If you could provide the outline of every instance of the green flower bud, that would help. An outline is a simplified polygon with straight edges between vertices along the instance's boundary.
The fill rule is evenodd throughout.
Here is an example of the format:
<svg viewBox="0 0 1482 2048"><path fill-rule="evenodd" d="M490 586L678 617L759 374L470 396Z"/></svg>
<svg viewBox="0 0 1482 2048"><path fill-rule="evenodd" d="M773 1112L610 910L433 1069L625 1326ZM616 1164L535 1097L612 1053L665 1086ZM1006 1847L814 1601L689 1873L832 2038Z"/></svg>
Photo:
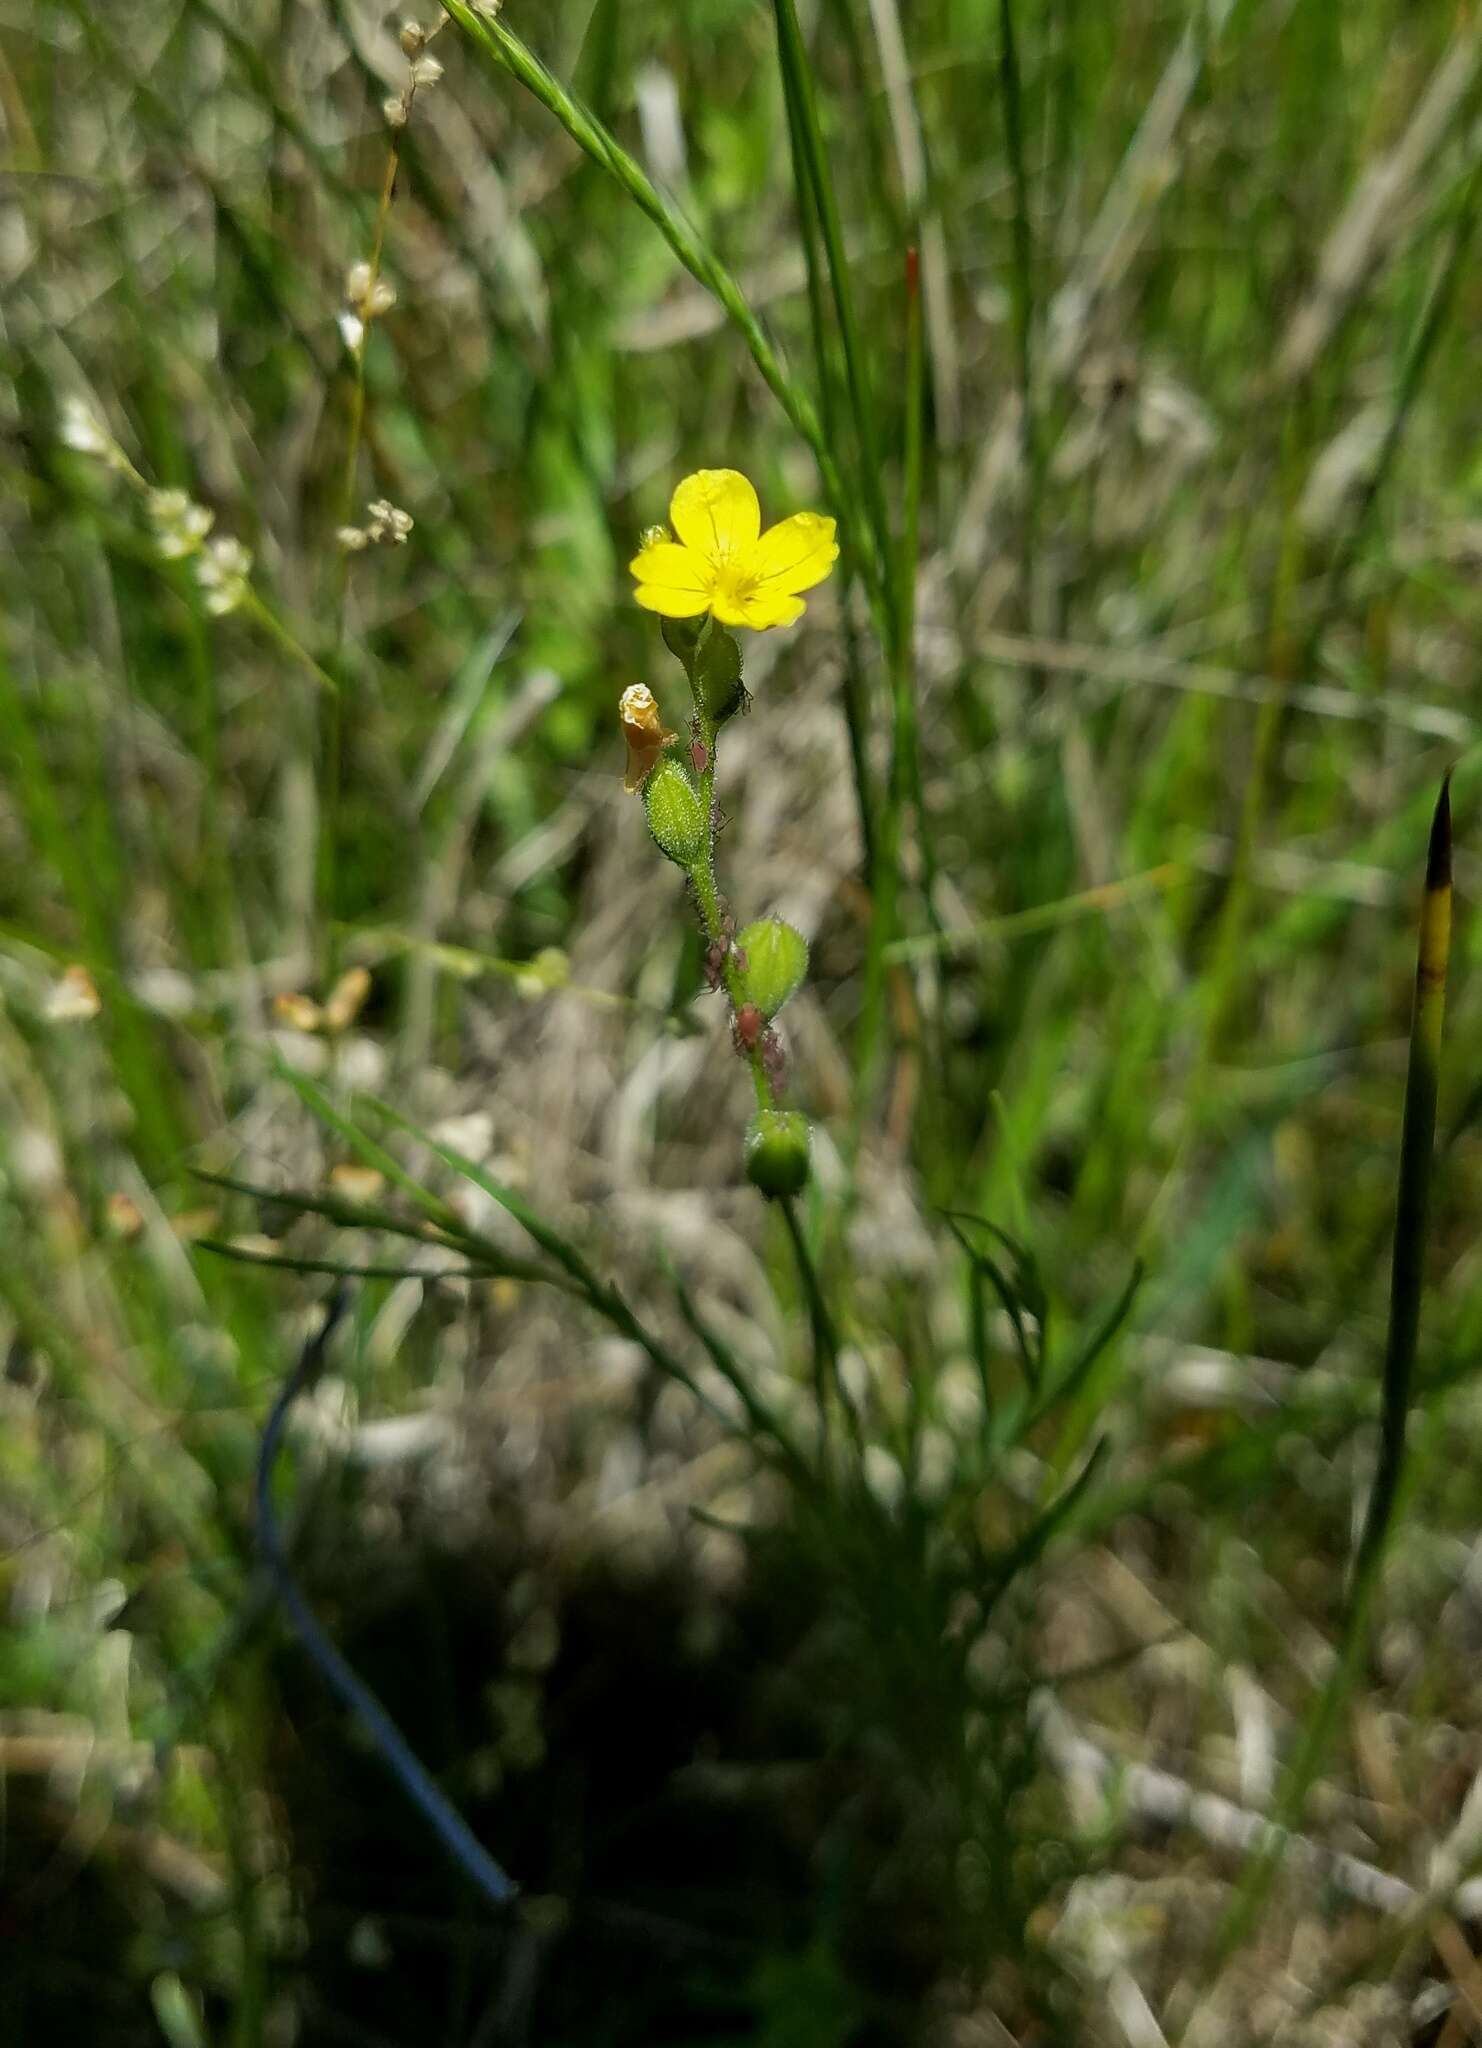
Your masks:
<svg viewBox="0 0 1482 2048"><path fill-rule="evenodd" d="M779 919L757 919L737 933L736 944L746 961L743 977L746 997L769 1019L777 1013L804 982L810 957L807 942L797 930Z"/></svg>
<svg viewBox="0 0 1482 2048"><path fill-rule="evenodd" d="M740 649L735 637L712 620L708 632L701 637L694 656L690 676L697 709L713 726L718 727L743 707L747 697L742 681L742 666Z"/></svg>
<svg viewBox="0 0 1482 2048"><path fill-rule="evenodd" d="M768 1109L755 1112L748 1125L745 1143L745 1162L748 1181L770 1199L795 1195L806 1185L810 1167L810 1126L801 1112Z"/></svg>
<svg viewBox="0 0 1482 2048"><path fill-rule="evenodd" d="M643 797L648 826L655 842L666 856L687 870L693 866L705 846L705 821L701 800L690 778L676 760L660 759L643 784Z"/></svg>

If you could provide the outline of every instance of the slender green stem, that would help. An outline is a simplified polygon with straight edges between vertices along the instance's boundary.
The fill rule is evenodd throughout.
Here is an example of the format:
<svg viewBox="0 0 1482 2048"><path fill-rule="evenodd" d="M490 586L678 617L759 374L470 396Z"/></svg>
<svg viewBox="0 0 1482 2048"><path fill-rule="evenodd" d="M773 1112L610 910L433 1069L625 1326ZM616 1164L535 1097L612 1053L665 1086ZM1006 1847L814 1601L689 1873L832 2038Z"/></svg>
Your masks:
<svg viewBox="0 0 1482 2048"><path fill-rule="evenodd" d="M1012 0L1000 0L1000 86L1004 110L1005 138L1014 195L1011 285L1019 387L1021 457L1024 475L1024 496L1020 527L1021 602L1027 631L1036 630L1036 597L1041 468L1035 407L1034 364L1034 258L1023 123L1022 89Z"/></svg>
<svg viewBox="0 0 1482 2048"><path fill-rule="evenodd" d="M718 816L716 793L717 726L702 708L696 695L696 729L706 757L698 778L700 800L706 824L702 853L689 871L707 942L724 949L722 973L734 1018L747 1001L743 977L736 965L733 950L726 942L725 922L716 875L716 847ZM745 1047L759 1108L771 1107L772 1094L759 1042Z"/></svg>
<svg viewBox="0 0 1482 2048"><path fill-rule="evenodd" d="M819 1421L821 1458L827 1459L830 1436L831 1397L836 1394L843 1403L857 1443L860 1439L858 1419L851 1404L844 1400L838 1365L838 1343L818 1275L792 1198L782 1198L779 1203L788 1231L808 1309L813 1353L814 1391Z"/></svg>
<svg viewBox="0 0 1482 2048"><path fill-rule="evenodd" d="M823 242L844 357L846 383L856 432L859 471L876 558L874 572L879 588L881 622L888 647L895 647L899 625L894 584L889 572L891 549L873 404L839 212L826 153L810 69L793 0L773 0L784 89L796 110L796 135L800 141Z"/></svg>
<svg viewBox="0 0 1482 2048"><path fill-rule="evenodd" d="M795 428L814 454L827 494L837 513L847 511L849 502L837 464L810 396L785 371L771 342L730 271L716 258L673 202L660 193L642 169L586 107L565 89L528 47L500 21L477 14L466 0L446 0L446 12L463 33L537 98L586 154L608 171L658 229L682 265L718 301L739 332L763 378Z"/></svg>
<svg viewBox="0 0 1482 2048"><path fill-rule="evenodd" d="M1248 1937L1332 1739L1343 1705L1357 1680L1368 1637L1368 1627L1400 1489L1418 1346L1452 912L1450 780L1447 776L1433 814L1418 938L1416 978L1399 1163L1390 1309L1384 1365L1379 1458L1356 1555L1352 1586L1334 1667L1302 1734L1268 1837L1248 1867L1222 1928L1214 1962L1220 1968Z"/></svg>

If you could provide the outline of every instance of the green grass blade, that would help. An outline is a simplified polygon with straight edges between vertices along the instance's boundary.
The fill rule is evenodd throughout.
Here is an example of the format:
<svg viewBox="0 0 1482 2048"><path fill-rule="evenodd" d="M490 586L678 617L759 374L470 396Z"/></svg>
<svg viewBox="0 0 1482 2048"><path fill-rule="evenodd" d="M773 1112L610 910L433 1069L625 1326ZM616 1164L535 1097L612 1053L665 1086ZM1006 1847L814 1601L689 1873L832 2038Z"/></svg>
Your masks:
<svg viewBox="0 0 1482 2048"><path fill-rule="evenodd" d="M739 332L763 378L794 427L815 455L827 494L836 508L848 505L843 483L812 398L786 373L772 343L729 270L718 260L675 204L663 195L599 120L557 80L526 45L500 21L479 15L463 0L448 0L446 12L467 38L533 93L588 156L609 172L659 230L679 261L717 300Z"/></svg>

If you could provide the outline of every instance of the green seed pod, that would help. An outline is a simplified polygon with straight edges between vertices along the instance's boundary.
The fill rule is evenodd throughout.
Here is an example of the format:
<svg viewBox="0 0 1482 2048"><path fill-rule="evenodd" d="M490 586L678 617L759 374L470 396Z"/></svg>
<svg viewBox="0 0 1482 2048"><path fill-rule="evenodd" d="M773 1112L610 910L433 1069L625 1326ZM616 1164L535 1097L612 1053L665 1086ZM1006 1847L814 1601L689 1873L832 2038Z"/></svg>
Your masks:
<svg viewBox="0 0 1482 2048"><path fill-rule="evenodd" d="M748 1125L745 1143L745 1162L748 1181L770 1199L795 1195L806 1185L810 1168L810 1126L801 1112L769 1109L756 1111Z"/></svg>
<svg viewBox="0 0 1482 2048"><path fill-rule="evenodd" d="M712 620L695 651L690 675L697 711L717 728L743 707L747 697L742 681L742 663L739 645L732 635Z"/></svg>
<svg viewBox="0 0 1482 2048"><path fill-rule="evenodd" d="M779 919L758 919L745 927L737 934L736 943L746 962L743 978L746 997L768 1018L774 1017L802 984L807 974L809 959L808 943L796 929Z"/></svg>
<svg viewBox="0 0 1482 2048"><path fill-rule="evenodd" d="M667 857L688 871L699 857L705 845L705 821L701 800L691 780L677 761L662 758L649 774L643 786L643 797L648 826L655 842Z"/></svg>

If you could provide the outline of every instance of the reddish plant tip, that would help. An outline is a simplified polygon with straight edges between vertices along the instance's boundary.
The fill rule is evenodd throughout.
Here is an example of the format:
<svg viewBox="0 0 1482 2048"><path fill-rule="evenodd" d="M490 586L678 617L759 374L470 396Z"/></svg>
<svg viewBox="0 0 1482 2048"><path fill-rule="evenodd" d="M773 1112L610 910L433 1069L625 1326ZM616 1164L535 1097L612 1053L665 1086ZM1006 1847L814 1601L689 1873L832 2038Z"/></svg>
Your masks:
<svg viewBox="0 0 1482 2048"><path fill-rule="evenodd" d="M917 295L919 288L919 253L915 244L907 245L905 256L905 283L908 297L913 298Z"/></svg>

